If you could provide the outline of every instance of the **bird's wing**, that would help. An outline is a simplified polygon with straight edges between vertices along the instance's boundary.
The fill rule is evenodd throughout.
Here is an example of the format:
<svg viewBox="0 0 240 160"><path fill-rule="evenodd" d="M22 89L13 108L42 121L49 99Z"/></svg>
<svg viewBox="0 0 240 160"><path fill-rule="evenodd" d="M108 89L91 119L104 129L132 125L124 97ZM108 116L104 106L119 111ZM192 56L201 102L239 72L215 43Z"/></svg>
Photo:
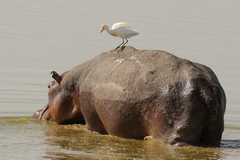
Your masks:
<svg viewBox="0 0 240 160"><path fill-rule="evenodd" d="M127 23L123 22L117 22L119 23L115 23L112 27L112 29L114 29L122 27L128 27L132 29L134 28Z"/></svg>
<svg viewBox="0 0 240 160"><path fill-rule="evenodd" d="M127 38L131 38L129 37L137 35L140 33L138 32L137 31L132 29L133 28L125 27L120 27L116 29L115 30L116 35L120 36L118 37Z"/></svg>
<svg viewBox="0 0 240 160"><path fill-rule="evenodd" d="M140 34L135 30L128 24L123 22L118 22L120 23L116 23L112 26L111 30L112 29L118 37L125 38L131 38L129 37L134 36Z"/></svg>

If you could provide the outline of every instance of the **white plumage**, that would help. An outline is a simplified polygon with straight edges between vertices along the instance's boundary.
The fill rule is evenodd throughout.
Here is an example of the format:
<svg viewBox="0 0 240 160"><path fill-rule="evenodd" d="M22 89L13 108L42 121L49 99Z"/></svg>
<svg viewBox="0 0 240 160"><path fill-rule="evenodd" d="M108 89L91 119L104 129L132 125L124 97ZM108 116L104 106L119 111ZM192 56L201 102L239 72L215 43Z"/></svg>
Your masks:
<svg viewBox="0 0 240 160"><path fill-rule="evenodd" d="M109 25L105 24L103 24L101 25L101 29L100 33L105 30L111 35L113 36L120 37L121 37L123 41L120 45L116 47L116 49L120 47L121 45L121 47L125 46L128 42L127 38L129 38L133 36L135 36L139 34L139 32L135 30L128 24L124 22L117 22L119 23L115 23L110 29ZM126 39L126 41L124 44L124 39Z"/></svg>

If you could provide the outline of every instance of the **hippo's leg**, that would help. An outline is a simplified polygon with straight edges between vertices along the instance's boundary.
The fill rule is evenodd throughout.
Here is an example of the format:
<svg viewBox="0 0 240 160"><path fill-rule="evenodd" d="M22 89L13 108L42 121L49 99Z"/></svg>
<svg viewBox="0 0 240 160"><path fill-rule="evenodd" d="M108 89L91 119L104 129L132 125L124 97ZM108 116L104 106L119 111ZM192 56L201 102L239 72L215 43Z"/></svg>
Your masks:
<svg viewBox="0 0 240 160"><path fill-rule="evenodd" d="M85 120L86 126L88 130L97 132L103 134L107 134L107 133L103 124L99 117L98 113L96 111L93 103L94 103L92 98L92 94L91 93L83 92L80 94L81 104L81 112Z"/></svg>
<svg viewBox="0 0 240 160"><path fill-rule="evenodd" d="M97 132L103 134L107 134L107 133L104 126L99 118L97 114L88 114L90 115L86 116L85 121L86 119L86 127L88 130Z"/></svg>
<svg viewBox="0 0 240 160"><path fill-rule="evenodd" d="M169 143L181 146L185 146L186 144L190 144L194 145L202 143L215 146L219 146L220 144L221 136L224 128L222 114L224 114L225 108L222 102L219 101L219 98L223 98L217 85L201 79L197 79L191 82L184 82L187 83L191 83L188 90L181 88L183 97L181 98L182 100L181 108L184 109L178 120L174 124L173 132L169 139ZM187 84L183 84L183 87L188 85Z"/></svg>

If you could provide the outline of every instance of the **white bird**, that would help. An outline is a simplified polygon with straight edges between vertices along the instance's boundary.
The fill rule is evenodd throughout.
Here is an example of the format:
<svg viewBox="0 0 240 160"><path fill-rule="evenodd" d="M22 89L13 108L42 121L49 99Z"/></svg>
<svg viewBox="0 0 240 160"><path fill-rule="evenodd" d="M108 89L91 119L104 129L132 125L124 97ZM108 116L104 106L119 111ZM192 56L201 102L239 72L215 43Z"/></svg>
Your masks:
<svg viewBox="0 0 240 160"><path fill-rule="evenodd" d="M111 35L113 36L120 37L122 38L123 42L118 46L115 48L118 49L122 44L122 47L126 45L126 43L128 43L127 37L128 38L129 38L133 36L135 36L139 34L139 32L135 30L128 24L124 22L117 22L119 23L115 23L110 29L109 25L105 24L103 24L101 25L101 29L100 33L105 30ZM126 41L124 44L124 39L126 39Z"/></svg>

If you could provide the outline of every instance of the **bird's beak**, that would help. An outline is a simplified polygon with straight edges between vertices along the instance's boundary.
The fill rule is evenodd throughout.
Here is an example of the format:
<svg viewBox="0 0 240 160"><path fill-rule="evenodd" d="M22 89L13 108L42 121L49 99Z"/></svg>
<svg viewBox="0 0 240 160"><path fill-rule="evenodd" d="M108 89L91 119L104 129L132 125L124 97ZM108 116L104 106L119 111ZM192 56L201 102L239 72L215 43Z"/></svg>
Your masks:
<svg viewBox="0 0 240 160"><path fill-rule="evenodd" d="M100 35L103 30L102 28L100 32Z"/></svg>

